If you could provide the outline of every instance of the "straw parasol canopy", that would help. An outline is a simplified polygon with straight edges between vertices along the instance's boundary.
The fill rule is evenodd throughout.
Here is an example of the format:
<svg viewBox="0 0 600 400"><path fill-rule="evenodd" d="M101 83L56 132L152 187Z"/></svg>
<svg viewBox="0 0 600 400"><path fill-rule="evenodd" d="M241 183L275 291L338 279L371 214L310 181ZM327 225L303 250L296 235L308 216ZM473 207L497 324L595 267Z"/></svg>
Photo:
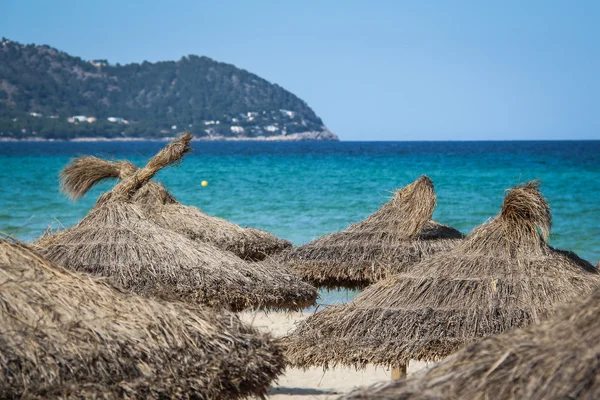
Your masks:
<svg viewBox="0 0 600 400"><path fill-rule="evenodd" d="M404 271L411 265L435 253L448 250L458 244L463 236L458 230L431 220L436 202L433 183L427 176L422 176L413 183L396 191L394 197L377 211L364 220L350 226L345 230L324 236L283 254L282 259L292 268L295 273L317 286L332 289L343 287L351 289L362 288L395 273Z"/></svg>
<svg viewBox="0 0 600 400"><path fill-rule="evenodd" d="M116 290L100 280L71 272L49 262L29 247L13 240L0 238L0 398L102 398L165 399L169 398L228 399L265 395L269 386L284 369L283 351L276 340L245 325L234 315L183 304L153 300Z"/></svg>
<svg viewBox="0 0 600 400"><path fill-rule="evenodd" d="M600 343L598 339L600 330L600 289L596 289L589 297L563 308L547 321L538 325L489 338L467 346L433 368L410 379L383 386L363 389L349 395L347 399L395 400L400 399L475 399L600 399Z"/></svg>
<svg viewBox="0 0 600 400"><path fill-rule="evenodd" d="M171 230L163 228L149 220L139 204L130 201L131 197L150 180L158 170L179 160L189 149L190 135L185 135L170 144L149 161L148 165L120 183L111 191L102 196L91 212L74 227L43 238L36 243L43 255L52 261L72 269L107 277L112 284L141 294L225 307L236 311L248 308L299 310L314 304L317 296L316 289L303 282L285 269L265 263L247 263L232 253L223 251L210 244L195 242Z"/></svg>
<svg viewBox="0 0 600 400"><path fill-rule="evenodd" d="M460 244L448 252L433 256L412 267L409 272L396 275L372 285L348 304L329 307L305 320L287 340L289 345L288 356L293 365L304 367L316 365L327 367L341 364L361 367L370 364L404 367L411 360L434 361L445 357L472 341L543 320L558 306L592 291L600 282L596 268L572 253L551 248L544 242L551 228L551 217L548 204L540 192L538 182L530 182L511 190L506 194L502 210L498 216L477 228Z"/></svg>
<svg viewBox="0 0 600 400"><path fill-rule="evenodd" d="M132 200L143 205L150 218L161 227L173 230L184 235L193 240L212 244L223 250L230 251L242 258L256 261L265 259L268 255L272 255L292 247L291 243L264 231L252 228L244 228L220 218L207 215L195 207L182 205L174 197L162 184L151 181L133 195ZM75 200L79 199L97 183L110 178L124 179L134 174L138 170L135 165L127 161L110 161L92 157L83 157L75 159L61 171L60 177L61 183L61 190Z"/></svg>

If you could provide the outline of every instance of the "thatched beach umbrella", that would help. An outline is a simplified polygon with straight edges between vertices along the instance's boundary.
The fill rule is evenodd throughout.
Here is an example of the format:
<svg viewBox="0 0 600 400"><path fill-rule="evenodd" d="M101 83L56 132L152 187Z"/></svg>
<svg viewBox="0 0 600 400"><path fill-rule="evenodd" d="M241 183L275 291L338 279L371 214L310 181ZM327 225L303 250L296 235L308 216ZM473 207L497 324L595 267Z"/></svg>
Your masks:
<svg viewBox="0 0 600 400"><path fill-rule="evenodd" d="M188 237L193 240L212 244L223 250L230 251L242 258L250 260L262 260L269 256L280 252L291 247L291 243L264 231L252 228L245 228L220 218L207 215L197 208L192 206L184 206L175 199L162 184L151 181L133 195L132 200L137 203L145 205L144 209L157 224L164 228L171 229ZM115 178L124 179L132 175L137 171L137 167L128 161L121 161L113 162L93 157L82 157L74 160L60 172L61 190L75 200L79 199L96 184L108 178Z"/></svg>
<svg viewBox="0 0 600 400"><path fill-rule="evenodd" d="M600 290L596 289L591 295L582 301L573 302L543 323L489 338L467 346L431 369L405 381L399 381L384 385L363 389L349 395L347 399L395 400L400 399L471 399L475 400L496 399L600 399Z"/></svg>
<svg viewBox="0 0 600 400"><path fill-rule="evenodd" d="M460 244L450 251L433 256L412 267L409 272L396 275L372 285L348 304L329 307L305 320L288 339L289 349L288 356L293 365L304 367L320 365L326 368L340 364L362 367L367 364L397 366L400 374L410 360L434 361L445 357L472 341L543 320L553 312L557 306L589 293L600 283L599 274L591 264L572 253L553 249L546 244L545 239L550 232L551 220L549 206L539 191L538 182L531 182L513 189L506 195L501 213L492 220L478 227Z"/></svg>
<svg viewBox="0 0 600 400"><path fill-rule="evenodd" d="M129 200L141 188L162 168L179 160L189 149L190 135L185 135L159 152L146 166L118 184L114 189L101 197L95 207L76 226L41 239L36 244L47 258L68 268L107 277L114 284L141 294L179 299L189 302L228 307L233 310L256 308L299 310L314 304L317 296L316 289L302 281L284 268L277 268L270 264L245 262L232 253L223 251L207 243L195 242L171 230L163 228L150 221L141 206Z"/></svg>
<svg viewBox="0 0 600 400"><path fill-rule="evenodd" d="M282 258L291 267L295 273L319 287L331 288L361 288L395 273L402 272L409 266L432 254L450 249L460 242L462 234L453 228L441 224L431 219L436 203L436 199L432 181L426 176L422 176L413 183L397 191L392 199L363 221L354 224L342 231L327 235L283 254Z"/></svg>
<svg viewBox="0 0 600 400"><path fill-rule="evenodd" d="M0 238L0 398L104 398L165 399L169 398L226 399L265 395L270 384L284 369L283 351L274 339L243 324L234 314L216 312L196 306L153 300L116 290L100 280L72 272L50 263L32 249L15 241Z"/></svg>

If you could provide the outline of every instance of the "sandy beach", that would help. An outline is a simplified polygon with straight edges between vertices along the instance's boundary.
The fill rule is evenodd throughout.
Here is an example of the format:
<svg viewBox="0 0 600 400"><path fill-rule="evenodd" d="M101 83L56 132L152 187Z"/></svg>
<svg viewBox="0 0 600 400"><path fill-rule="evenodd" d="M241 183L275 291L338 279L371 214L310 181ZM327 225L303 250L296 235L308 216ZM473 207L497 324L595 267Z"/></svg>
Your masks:
<svg viewBox="0 0 600 400"><path fill-rule="evenodd" d="M300 369L288 368L285 373L270 390L268 399L279 400L285 399L292 400L310 399L329 400L336 399L341 395L347 393L360 386L367 386L379 382L391 380L391 370L387 368L370 366L363 370L356 370L352 368L336 368L325 371L321 368L312 368L305 371ZM244 321L251 324L261 331L269 332L276 336L282 336L293 330L296 323L308 317L312 313L244 312L239 315ZM408 376L433 364L416 361L409 364Z"/></svg>

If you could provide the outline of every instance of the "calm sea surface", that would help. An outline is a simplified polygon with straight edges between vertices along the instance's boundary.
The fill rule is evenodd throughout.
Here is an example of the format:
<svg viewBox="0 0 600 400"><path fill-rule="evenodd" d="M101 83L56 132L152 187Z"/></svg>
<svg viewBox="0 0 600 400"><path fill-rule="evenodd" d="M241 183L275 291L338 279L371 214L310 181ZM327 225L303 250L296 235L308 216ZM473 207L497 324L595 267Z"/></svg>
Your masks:
<svg viewBox="0 0 600 400"><path fill-rule="evenodd" d="M409 183L424 173L434 180L438 203L433 217L466 233L496 214L500 209L505 189L531 179L541 179L543 192L552 207L554 225L550 241L553 246L574 251L595 264L600 258L600 141L563 142L336 142L275 143L233 142L212 143L194 142L194 150L181 165L160 172L157 178L183 203L196 206L211 215L222 217L239 224L268 230L299 245L323 234L343 229L349 224L365 218L390 197L390 192ZM81 155L92 155L114 159L126 158L141 166L165 143L150 142L40 143L16 143L0 142L0 230L27 241L39 237L48 226L72 226L86 214L100 194L114 185L114 181L102 184L76 204L59 193L57 174L72 158ZM353 295L340 293L323 295L336 297ZM200 186L202 179L209 182L208 188Z"/></svg>

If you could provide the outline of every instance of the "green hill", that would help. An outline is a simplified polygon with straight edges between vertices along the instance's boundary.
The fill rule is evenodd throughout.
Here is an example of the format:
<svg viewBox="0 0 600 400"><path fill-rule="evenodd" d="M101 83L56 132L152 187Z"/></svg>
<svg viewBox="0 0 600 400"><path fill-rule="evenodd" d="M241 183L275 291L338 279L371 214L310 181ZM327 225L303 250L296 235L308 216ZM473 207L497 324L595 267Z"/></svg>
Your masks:
<svg viewBox="0 0 600 400"><path fill-rule="evenodd" d="M126 137L169 137L182 130L190 130L196 137L213 138L239 138L244 139L262 137L293 139L337 140L336 136L327 130L322 121L306 103L290 92L255 75L232 65L215 61L207 57L188 56L176 61L120 65L113 65L104 60L87 61L47 46L24 45L3 38L0 44L0 138L27 138L68 139L87 137L121 138Z"/></svg>

